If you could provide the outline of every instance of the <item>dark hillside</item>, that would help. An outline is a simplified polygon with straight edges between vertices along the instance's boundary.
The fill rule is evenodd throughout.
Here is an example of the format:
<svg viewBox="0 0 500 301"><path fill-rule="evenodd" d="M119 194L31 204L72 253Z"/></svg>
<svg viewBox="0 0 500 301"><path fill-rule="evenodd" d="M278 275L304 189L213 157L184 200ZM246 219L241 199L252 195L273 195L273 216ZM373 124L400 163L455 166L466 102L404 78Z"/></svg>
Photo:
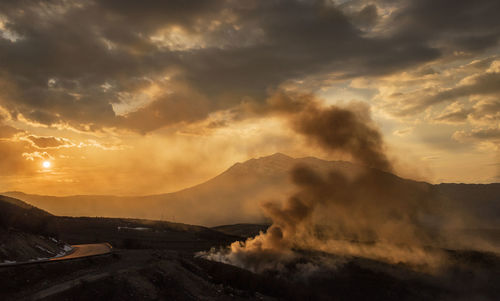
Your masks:
<svg viewBox="0 0 500 301"><path fill-rule="evenodd" d="M53 216L47 212L16 199L0 195L0 228L6 230L12 228L35 234L48 235L54 235L55 233L49 231L49 224Z"/></svg>

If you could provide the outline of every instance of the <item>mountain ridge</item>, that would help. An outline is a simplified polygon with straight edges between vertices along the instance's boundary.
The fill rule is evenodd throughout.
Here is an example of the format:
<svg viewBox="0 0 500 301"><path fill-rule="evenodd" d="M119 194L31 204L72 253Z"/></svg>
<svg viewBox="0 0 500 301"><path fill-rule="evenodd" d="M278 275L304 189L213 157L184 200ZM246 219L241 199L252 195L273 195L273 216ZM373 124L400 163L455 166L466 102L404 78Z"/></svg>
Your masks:
<svg viewBox="0 0 500 301"><path fill-rule="evenodd" d="M139 196L90 195L64 196L58 197L26 194L21 192L6 192L5 195L20 199L57 215L82 216L99 216L153 219L211 226L240 223L263 223L268 222L258 205L263 202L284 200L296 189L290 178L290 170L297 165L306 165L323 174L333 170L337 170L352 176L365 169L359 165L344 161L328 161L313 157L294 158L282 153L277 153L272 155L255 158L234 164L223 172L203 183L174 192L160 194ZM495 196L500 194L500 184L483 184L487 186L471 186L472 184L434 184L402 178L391 173L375 170L378 176L384 178L390 183L403 183L411 190L432 190L447 197L451 196L473 209L477 205L482 214L490 218L493 212L500 212L500 200ZM454 191L463 191L463 195ZM488 193L482 193L478 190L484 190Z"/></svg>
<svg viewBox="0 0 500 301"><path fill-rule="evenodd" d="M274 166L280 168L277 170L286 172L290 171L290 163L304 163L316 167L319 165L326 163L333 163L343 167L356 168L363 168L363 167L352 162L340 160L326 160L310 156L301 157L295 158L279 152L278 152L271 155L252 158L242 162L237 162L219 174L201 183L174 191L154 194L136 195L124 195L102 194L95 195L93 194L86 194L66 195L56 196L32 193L26 193L22 191L12 191L0 192L0 195L34 196L45 197L63 198L68 197L109 197L132 198L152 197L157 196L162 196L180 192L198 187L216 179L231 172L240 172L243 170L250 170L250 167L259 167L266 163L270 163ZM408 180L397 175L396 174L388 173L398 178ZM440 185L438 184L432 184L422 181L410 180L412 181L426 183L432 185ZM462 183L439 183L442 184L464 184ZM264 166L267 170L270 166ZM289 163L288 166L284 163Z"/></svg>

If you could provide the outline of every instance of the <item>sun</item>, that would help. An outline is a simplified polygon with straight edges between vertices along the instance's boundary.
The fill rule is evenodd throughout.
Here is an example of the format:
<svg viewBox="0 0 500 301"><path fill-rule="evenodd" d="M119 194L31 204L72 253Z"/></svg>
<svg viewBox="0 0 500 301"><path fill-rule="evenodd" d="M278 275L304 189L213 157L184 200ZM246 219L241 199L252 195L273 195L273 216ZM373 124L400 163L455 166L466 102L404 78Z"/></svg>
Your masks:
<svg viewBox="0 0 500 301"><path fill-rule="evenodd" d="M44 161L42 164L43 167L47 169L51 167L51 162L49 161Z"/></svg>

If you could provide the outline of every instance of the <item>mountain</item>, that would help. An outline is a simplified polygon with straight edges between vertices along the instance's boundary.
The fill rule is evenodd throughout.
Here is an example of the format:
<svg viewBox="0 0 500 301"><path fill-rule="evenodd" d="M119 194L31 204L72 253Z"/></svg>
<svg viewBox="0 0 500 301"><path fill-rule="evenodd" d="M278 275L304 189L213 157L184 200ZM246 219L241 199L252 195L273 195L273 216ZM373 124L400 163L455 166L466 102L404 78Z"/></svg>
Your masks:
<svg viewBox="0 0 500 301"><path fill-rule="evenodd" d="M279 201L284 199L295 189L289 175L292 168L299 164L306 165L318 171L325 173L333 169L352 175L364 170L361 166L342 161L327 161L312 157L294 158L278 153L273 155L249 160L242 163L237 163L221 174L204 183L176 192L164 194L134 197L87 195L61 197L30 195L19 192L9 192L4 194L23 200L57 215L78 216L91 216L124 217L164 220L209 226L242 223L264 223L268 222L263 215L259 203L266 201ZM481 221L482 217L489 228L491 221L498 223L496 216L500 213L500 184L475 185L471 184L442 184L436 185L404 179L392 174L375 170L376 177L388 185L401 187L398 192L402 198L430 193L438 199L445 199L477 212Z"/></svg>
<svg viewBox="0 0 500 301"><path fill-rule="evenodd" d="M289 172L297 164L302 163L319 170L327 170L333 168L341 168L349 172L357 168L349 162L331 161L325 161L310 157L296 159L279 153L270 156L249 160L243 163L237 163L221 174L204 183L177 192L155 195L132 197L125 197L98 195L83 195L59 197L24 194L20 192L6 192L5 195L17 198L44 209L56 215L69 216L94 216L139 218L161 220L168 220L178 222L211 226L240 223L261 223L266 221L260 210L259 202L273 200L282 200L294 189L289 177Z"/></svg>

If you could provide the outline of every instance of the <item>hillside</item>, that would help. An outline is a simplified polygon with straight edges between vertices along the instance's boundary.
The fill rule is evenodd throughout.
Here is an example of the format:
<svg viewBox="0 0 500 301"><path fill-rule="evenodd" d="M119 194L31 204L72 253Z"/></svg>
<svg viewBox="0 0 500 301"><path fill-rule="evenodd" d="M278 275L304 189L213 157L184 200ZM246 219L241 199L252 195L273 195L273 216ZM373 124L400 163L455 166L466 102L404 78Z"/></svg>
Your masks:
<svg viewBox="0 0 500 301"><path fill-rule="evenodd" d="M266 232L270 225L266 224L234 224L232 225L223 225L214 227L211 229L230 235L240 236L243 240L250 237L254 237L258 235L262 232Z"/></svg>
<svg viewBox="0 0 500 301"><path fill-rule="evenodd" d="M129 249L143 249L150 248L190 251L208 250L210 247L224 245L241 237L224 233L200 226L169 222L135 219L112 218L72 217L63 217L52 215L31 205L10 197L0 196L0 263L7 261L21 261L30 259L51 257L64 251L65 245L62 241L72 244L79 244L109 242L115 247Z"/></svg>
<svg viewBox="0 0 500 301"><path fill-rule="evenodd" d="M224 172L210 180L199 185L176 192L156 195L133 197L101 196L97 195L57 197L50 196L30 195L19 192L9 192L4 194L23 200L57 215L74 216L92 216L123 217L165 220L209 226L242 223L264 223L268 222L263 215L259 204L264 201L281 201L294 190L289 174L291 169L298 164L306 165L324 173L333 169L352 175L361 171L362 167L348 162L338 161L327 161L312 157L294 158L278 153L273 155L235 164ZM374 170L379 182L392 186L402 187L398 193L403 198L427 194L438 200L451 203L455 206L471 211L482 228L500 227L496 217L500 212L500 184L477 185L469 184L443 184L435 185L403 179L392 174Z"/></svg>
<svg viewBox="0 0 500 301"><path fill-rule="evenodd" d="M16 199L3 196L0 195L0 263L18 261L24 261L32 259L52 257L69 250L67 246L62 242L54 238L54 233L49 230L49 225L53 216L46 212Z"/></svg>
<svg viewBox="0 0 500 301"><path fill-rule="evenodd" d="M0 195L0 228L6 229L11 228L16 228L28 232L38 234L46 234L46 224L52 215L45 211L17 199Z"/></svg>

